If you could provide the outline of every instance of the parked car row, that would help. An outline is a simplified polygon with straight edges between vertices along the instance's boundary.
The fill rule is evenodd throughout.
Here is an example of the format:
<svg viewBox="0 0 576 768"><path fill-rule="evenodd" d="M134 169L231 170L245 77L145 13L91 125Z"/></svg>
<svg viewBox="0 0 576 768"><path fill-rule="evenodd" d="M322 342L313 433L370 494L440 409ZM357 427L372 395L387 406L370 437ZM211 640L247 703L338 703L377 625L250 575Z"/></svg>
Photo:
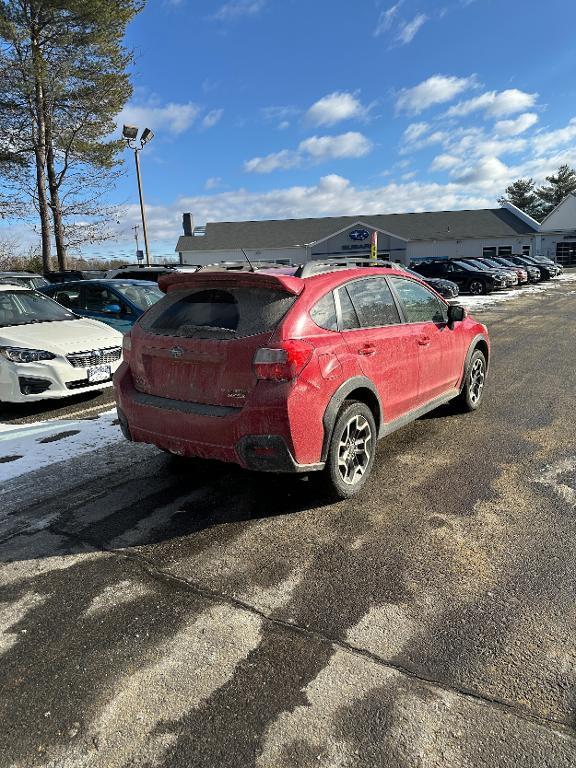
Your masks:
<svg viewBox="0 0 576 768"><path fill-rule="evenodd" d="M502 290L550 279L559 275L564 269L543 256L512 255L505 257L421 260L412 264L412 269L427 279L434 278L442 278L456 283L462 293L477 295L489 294L496 290Z"/></svg>

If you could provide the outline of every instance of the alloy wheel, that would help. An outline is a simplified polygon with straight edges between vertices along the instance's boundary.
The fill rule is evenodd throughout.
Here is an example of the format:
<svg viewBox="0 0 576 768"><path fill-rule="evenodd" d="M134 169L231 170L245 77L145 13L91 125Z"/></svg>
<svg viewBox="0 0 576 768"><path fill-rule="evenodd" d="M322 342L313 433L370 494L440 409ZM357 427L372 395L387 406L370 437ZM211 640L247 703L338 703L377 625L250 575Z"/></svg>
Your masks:
<svg viewBox="0 0 576 768"><path fill-rule="evenodd" d="M373 437L371 426L363 415L359 414L351 417L344 427L338 446L338 470L344 482L348 485L356 485L365 473L370 461Z"/></svg>
<svg viewBox="0 0 576 768"><path fill-rule="evenodd" d="M480 295L484 292L484 288L483 283L479 280L475 280L477 281L472 281L470 285L470 293L474 295Z"/></svg>
<svg viewBox="0 0 576 768"><path fill-rule="evenodd" d="M483 360L479 356L474 362L470 371L469 384L469 397L472 404L476 405L480 400L484 386L485 380L485 365Z"/></svg>

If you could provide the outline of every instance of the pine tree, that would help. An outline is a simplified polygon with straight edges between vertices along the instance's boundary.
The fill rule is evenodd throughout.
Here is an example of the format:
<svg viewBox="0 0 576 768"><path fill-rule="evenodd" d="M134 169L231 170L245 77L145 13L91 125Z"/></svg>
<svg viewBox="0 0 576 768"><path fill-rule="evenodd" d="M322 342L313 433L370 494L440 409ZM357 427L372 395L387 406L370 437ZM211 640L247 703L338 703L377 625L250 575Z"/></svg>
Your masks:
<svg viewBox="0 0 576 768"><path fill-rule="evenodd" d="M530 216L538 221L543 217L541 204L535 191L535 181L531 178L529 179L518 179L506 188L504 196L500 197L498 201L501 205L506 202L511 203Z"/></svg>
<svg viewBox="0 0 576 768"><path fill-rule="evenodd" d="M549 184L541 187L537 190L537 194L541 201L541 205L543 212L543 216L547 215L572 192L576 191L576 170L569 167L566 163L559 167L557 174L545 177Z"/></svg>
<svg viewBox="0 0 576 768"><path fill-rule="evenodd" d="M100 201L118 174L122 141L109 138L116 126L114 120L132 93L128 70L133 57L123 44L126 25L142 9L144 0L0 0L0 39L4 44L0 53L0 157L8 153L19 158L24 167L11 181L23 195L28 194L39 212L44 266L49 266L52 224L60 269L65 268L67 242L100 237L96 220L100 213L106 218L107 209ZM84 231L77 220L90 220Z"/></svg>

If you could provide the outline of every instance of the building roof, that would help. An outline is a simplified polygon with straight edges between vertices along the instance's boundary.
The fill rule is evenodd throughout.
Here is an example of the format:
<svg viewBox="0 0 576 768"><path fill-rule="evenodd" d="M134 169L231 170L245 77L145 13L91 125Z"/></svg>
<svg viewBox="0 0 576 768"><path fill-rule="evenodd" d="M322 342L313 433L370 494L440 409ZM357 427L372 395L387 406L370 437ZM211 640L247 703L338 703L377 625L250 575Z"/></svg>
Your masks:
<svg viewBox="0 0 576 768"><path fill-rule="evenodd" d="M181 236L176 247L177 251L205 251L243 248L256 249L301 246L319 241L356 223L361 223L382 230L406 240L440 240L506 237L535 233L536 229L505 208L492 209L352 216L298 219L207 223L204 235Z"/></svg>

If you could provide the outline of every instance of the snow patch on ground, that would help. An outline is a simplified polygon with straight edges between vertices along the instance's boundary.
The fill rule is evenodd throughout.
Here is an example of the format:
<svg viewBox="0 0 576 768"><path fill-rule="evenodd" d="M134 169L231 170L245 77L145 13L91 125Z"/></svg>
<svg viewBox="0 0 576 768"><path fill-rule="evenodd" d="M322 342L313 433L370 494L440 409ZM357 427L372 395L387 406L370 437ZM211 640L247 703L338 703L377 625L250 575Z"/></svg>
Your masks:
<svg viewBox="0 0 576 768"><path fill-rule="evenodd" d="M566 273L552 280L537 284L509 290L498 292L483 296L473 296L461 295L455 301L455 303L460 303L468 309L475 311L509 302L528 295L533 295L547 292L554 289L560 285L570 282L576 282L576 273Z"/></svg>
<svg viewBox="0 0 576 768"><path fill-rule="evenodd" d="M49 465L55 465L54 471L59 472L57 464L123 440L121 432L116 420L116 409L100 414L97 419L83 420L58 420L22 425L0 424L0 485L6 481Z"/></svg>

